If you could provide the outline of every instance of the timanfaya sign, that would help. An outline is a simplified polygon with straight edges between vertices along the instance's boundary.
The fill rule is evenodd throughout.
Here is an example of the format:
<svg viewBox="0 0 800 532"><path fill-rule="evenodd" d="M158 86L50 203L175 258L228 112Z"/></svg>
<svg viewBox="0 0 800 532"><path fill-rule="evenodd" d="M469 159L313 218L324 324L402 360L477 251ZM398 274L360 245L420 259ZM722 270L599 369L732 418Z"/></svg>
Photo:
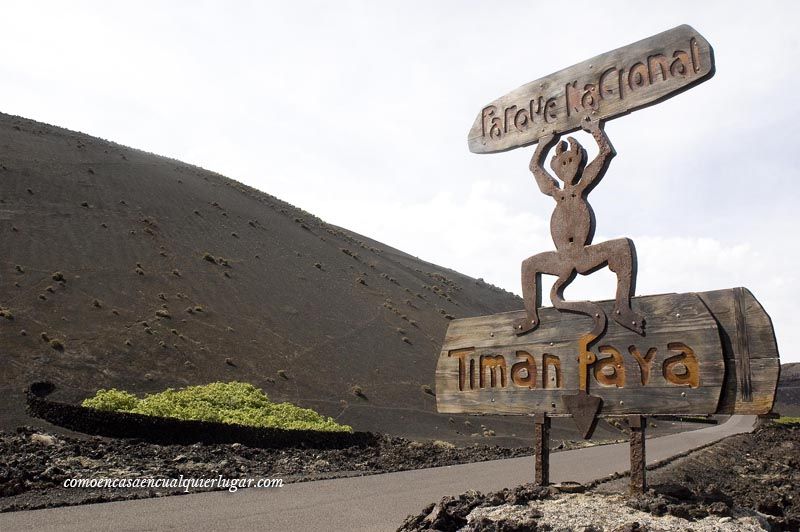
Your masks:
<svg viewBox="0 0 800 532"><path fill-rule="evenodd" d="M660 414L761 414L771 411L780 366L777 347L769 315L747 289L737 288L696 294L671 294L633 298L632 307L648 317L646 335L639 335L613 322L592 350L597 360L588 367L589 389L592 395L603 398L599 415ZM511 325L526 312L521 311L451 321L436 369L436 393L438 409L442 413L509 414L525 415L540 412L553 416L570 415L561 397L575 394L579 386L578 336L593 326L590 317L564 313L552 308L541 309L541 326L530 335L517 336ZM611 314L613 302L600 303L607 313Z"/></svg>

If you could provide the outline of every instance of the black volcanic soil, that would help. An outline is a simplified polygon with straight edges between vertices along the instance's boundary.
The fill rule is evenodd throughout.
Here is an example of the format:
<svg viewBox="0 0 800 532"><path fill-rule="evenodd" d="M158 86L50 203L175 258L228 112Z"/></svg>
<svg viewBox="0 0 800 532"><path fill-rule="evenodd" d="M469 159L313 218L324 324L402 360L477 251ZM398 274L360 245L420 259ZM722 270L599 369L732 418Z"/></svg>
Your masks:
<svg viewBox="0 0 800 532"><path fill-rule="evenodd" d="M712 504L721 502L762 512L772 526L780 530L800 530L800 425L764 424L751 433L733 436L700 450L648 474L648 481L653 493L648 497L632 502L631 505L657 514L665 511L673 515L702 515L708 512ZM597 492L623 491L625 481L619 480L598 486Z"/></svg>
<svg viewBox="0 0 800 532"><path fill-rule="evenodd" d="M744 511L757 512L776 530L799 530L800 526L800 424L790 425L768 424L756 429L753 433L733 436L648 473L649 491L645 496L627 499L630 508L647 512L655 516L668 515L686 519L688 528L696 520L712 517L721 519ZM419 514L408 518L400 528L405 531L424 530L457 530L467 525L467 516L475 509L511 505L505 516L493 521L475 520L466 530L536 530L536 519L542 515L535 510L526 511L524 507L530 501L540 501L559 497L559 490L553 487L547 488L526 485L485 495L478 492L470 492L457 496L446 497L437 503L429 505ZM599 484L589 492L588 497L626 493L628 477ZM564 532L574 529L566 522L562 522ZM640 530L634 527L624 530Z"/></svg>
<svg viewBox="0 0 800 532"><path fill-rule="evenodd" d="M427 262L324 221L281 200L210 171L78 133L0 113L0 353L5 367L0 377L0 429L33 423L24 414L23 388L37 380L50 380L58 386L54 398L77 402L100 388L116 387L142 393L221 380L246 380L264 389L271 398L310 407L358 429L412 437L475 441L465 416L455 416L454 423L436 413L431 387L441 342L450 319L521 309L520 298L482 281ZM526 445L518 435L533 433L530 420L524 418L482 419L505 445Z"/></svg>
<svg viewBox="0 0 800 532"><path fill-rule="evenodd" d="M226 478L281 478L287 483L345 476L354 476L531 455L531 448L510 449L480 444L461 447L442 441L417 442L395 437L381 436L377 445L339 449L258 449L238 444L226 445L159 445L130 440L118 440L95 437L76 438L49 434L27 427L21 427L15 432L0 432L0 511L8 511L179 494L184 493L184 489L113 489L63 488L64 480L72 478L180 478L216 478L219 474ZM191 492L204 491L192 488Z"/></svg>

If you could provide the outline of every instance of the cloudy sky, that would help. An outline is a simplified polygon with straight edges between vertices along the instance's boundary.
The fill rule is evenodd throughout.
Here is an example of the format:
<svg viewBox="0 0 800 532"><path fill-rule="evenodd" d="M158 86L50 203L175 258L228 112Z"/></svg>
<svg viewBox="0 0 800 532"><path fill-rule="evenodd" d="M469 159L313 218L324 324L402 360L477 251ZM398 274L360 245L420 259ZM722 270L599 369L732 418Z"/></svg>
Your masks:
<svg viewBox="0 0 800 532"><path fill-rule="evenodd" d="M716 77L666 102L607 123L606 130L619 153L602 184L590 196L599 223L595 242L625 235L635 240L639 257L638 294L695 291L748 286L773 317L783 361L800 361L800 329L792 308L800 297L795 205L800 187L800 115L796 91L800 85L800 72L794 65L800 51L796 22L800 9L795 2L625 2L345 1L288 1L280 2L4 2L0 7L4 23L0 38L0 110L76 130L212 169L282 198L327 220L408 252L519 293L519 263L528 256L553 247L548 228L553 199L541 195L526 167L533 147L488 156L469 153L465 136L482 106L522 84L598 54L687 22L701 32L716 50ZM607 270L577 280L565 294L572 299L613 297L614 277Z"/></svg>

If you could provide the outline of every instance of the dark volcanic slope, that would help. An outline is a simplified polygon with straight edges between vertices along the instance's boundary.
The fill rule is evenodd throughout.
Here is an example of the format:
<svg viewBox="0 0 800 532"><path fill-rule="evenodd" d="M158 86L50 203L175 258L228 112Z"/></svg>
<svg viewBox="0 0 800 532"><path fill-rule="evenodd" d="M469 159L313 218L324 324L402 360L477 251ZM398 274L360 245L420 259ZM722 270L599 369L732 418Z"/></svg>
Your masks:
<svg viewBox="0 0 800 532"><path fill-rule="evenodd" d="M521 300L509 292L419 259L323 221L276 198L209 171L66 130L7 115L0 115L0 296L6 319L0 319L0 352L3 362L1 385L7 399L0 410L0 428L24 421L21 389L31 381L45 378L57 383L61 399L77 400L100 387L121 387L138 392L219 380L244 380L263 387L271 397L313 407L359 429L444 438L479 432L479 420L471 427L435 414L434 398L422 388L433 385L435 361L449 319L522 308ZM523 418L483 421L500 436L530 426ZM364 392L361 398L352 393L356 385Z"/></svg>
<svg viewBox="0 0 800 532"><path fill-rule="evenodd" d="M776 396L776 405L774 410L785 416L791 416L800 417L800 363L788 363L782 364L780 378Z"/></svg>

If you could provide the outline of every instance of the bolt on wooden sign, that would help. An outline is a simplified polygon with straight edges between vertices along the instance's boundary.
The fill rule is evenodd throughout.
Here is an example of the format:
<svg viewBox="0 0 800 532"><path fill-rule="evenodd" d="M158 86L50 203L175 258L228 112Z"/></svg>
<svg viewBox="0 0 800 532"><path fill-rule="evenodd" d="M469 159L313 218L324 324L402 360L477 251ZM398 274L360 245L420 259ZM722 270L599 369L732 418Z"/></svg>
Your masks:
<svg viewBox="0 0 800 532"><path fill-rule="evenodd" d="M550 224L555 250L534 254L522 263L522 288L525 310L482 317L453 320L447 331L435 373L438 412L450 413L572 416L587 438L598 416L673 414L763 414L772 409L780 367L778 352L770 317L746 288L697 293L633 297L637 268L634 242L624 238L593 244L594 220L587 194L601 181L616 153L604 131L603 122L677 94L714 76L714 54L706 39L689 26L684 25L572 66L519 88L482 108L467 138L472 152L492 153L538 143L529 166L539 190L556 201ZM586 275L606 266L617 276L615 299L602 302L566 300L563 292L577 274ZM596 159L587 162L585 148L571 136L564 142L560 136L578 128L591 134L599 149ZM542 274L558 277L549 296L553 307L541 308L540 278ZM545 159L554 147L548 170Z"/></svg>

